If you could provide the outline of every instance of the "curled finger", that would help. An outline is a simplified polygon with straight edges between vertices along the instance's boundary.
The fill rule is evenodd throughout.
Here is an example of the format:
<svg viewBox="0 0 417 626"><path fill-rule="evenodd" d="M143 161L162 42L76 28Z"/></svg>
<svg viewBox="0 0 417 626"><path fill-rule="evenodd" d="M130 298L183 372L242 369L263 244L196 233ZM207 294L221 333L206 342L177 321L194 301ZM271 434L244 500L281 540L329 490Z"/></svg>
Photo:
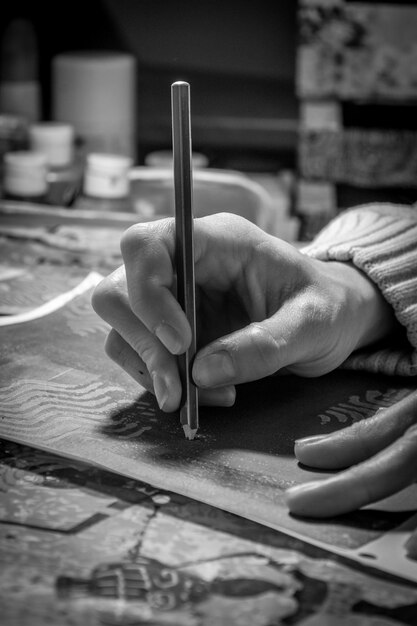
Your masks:
<svg viewBox="0 0 417 626"><path fill-rule="evenodd" d="M137 224L126 231L121 239L121 248L125 265L127 288L131 308L134 313L143 323L150 332L173 354L181 354L187 349L191 340L191 329L184 313L174 295L175 287L175 271L173 259L175 251L174 245L175 231L173 219L165 219L150 223Z"/></svg>
<svg viewBox="0 0 417 626"><path fill-rule="evenodd" d="M148 391L155 395L154 383L147 369L147 366L137 353L113 328L107 338L105 345L105 350L107 355L128 374ZM236 394L234 386L230 386L215 389L201 390L198 397L200 405L205 406L221 406L228 407L234 404Z"/></svg>
<svg viewBox="0 0 417 626"><path fill-rule="evenodd" d="M116 330L112 328L107 337L105 344L105 351L108 357L112 360L136 381L148 391L154 393L152 381L146 365L135 350L126 342Z"/></svg>
<svg viewBox="0 0 417 626"><path fill-rule="evenodd" d="M107 344L107 350L112 352L108 355L114 360L119 359L121 367L130 373L143 362L150 378L159 405L162 410L169 412L178 409L181 397L181 387L176 360L158 339L146 327L131 310L126 288L124 273L121 268L100 283L95 289L92 300L93 307L114 330L117 334L111 334Z"/></svg>

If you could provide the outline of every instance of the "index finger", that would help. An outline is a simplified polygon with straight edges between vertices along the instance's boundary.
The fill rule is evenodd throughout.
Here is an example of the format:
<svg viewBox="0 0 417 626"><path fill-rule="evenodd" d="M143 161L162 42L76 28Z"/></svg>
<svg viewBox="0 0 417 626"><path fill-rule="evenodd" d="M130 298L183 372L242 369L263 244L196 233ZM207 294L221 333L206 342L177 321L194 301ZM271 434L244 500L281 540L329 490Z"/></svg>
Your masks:
<svg viewBox="0 0 417 626"><path fill-rule="evenodd" d="M191 340L191 330L185 315L175 296L175 268L174 264L175 242L175 224L174 219L169 218L146 223L136 224L128 229L121 238L121 250L125 266L128 293L131 309L151 333L155 334L164 346L173 354L181 354L187 349Z"/></svg>

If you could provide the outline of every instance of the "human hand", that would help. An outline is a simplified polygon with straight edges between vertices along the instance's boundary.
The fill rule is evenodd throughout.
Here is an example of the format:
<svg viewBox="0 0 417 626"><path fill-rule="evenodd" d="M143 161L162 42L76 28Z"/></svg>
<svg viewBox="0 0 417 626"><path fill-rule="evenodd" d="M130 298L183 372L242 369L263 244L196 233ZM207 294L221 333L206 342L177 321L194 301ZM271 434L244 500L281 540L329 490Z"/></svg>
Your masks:
<svg viewBox="0 0 417 626"><path fill-rule="evenodd" d="M199 388L201 403L227 406L234 403L235 385L285 371L304 376L319 376L332 370L342 363L352 351L383 336L391 329L393 314L372 282L356 268L346 263L316 261L305 256L293 246L268 234L250 222L233 214L218 214L194 220L198 350L192 369L193 378ZM113 327L105 344L107 354L147 389L155 394L160 407L167 412L176 410L180 404L181 390L176 357L187 349L192 335L189 324L175 297L175 226L173 218L135 225L126 231L120 242L124 264L98 285L93 294L92 303L96 312Z"/></svg>
<svg viewBox="0 0 417 626"><path fill-rule="evenodd" d="M344 470L326 479L305 483L288 489L285 497L291 512L297 515L324 518L352 511L397 493L417 480L417 390L399 402L387 408L381 409L371 417L357 422L348 427L328 435L308 437L295 442L295 454L298 460L305 465L322 469ZM417 559L417 530L409 540L406 547L410 557Z"/></svg>

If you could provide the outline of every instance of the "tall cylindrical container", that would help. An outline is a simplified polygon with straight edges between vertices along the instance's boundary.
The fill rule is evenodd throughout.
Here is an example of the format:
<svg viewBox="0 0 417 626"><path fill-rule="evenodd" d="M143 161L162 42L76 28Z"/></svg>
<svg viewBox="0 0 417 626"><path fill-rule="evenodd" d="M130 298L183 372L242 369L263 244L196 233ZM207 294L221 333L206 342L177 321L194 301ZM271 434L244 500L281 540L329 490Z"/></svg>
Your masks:
<svg viewBox="0 0 417 626"><path fill-rule="evenodd" d="M74 128L77 137L82 143L87 154L92 152L120 154L136 160L136 59L128 53L99 51L86 52L82 51L60 53L52 60L52 116L55 121L70 123Z"/></svg>

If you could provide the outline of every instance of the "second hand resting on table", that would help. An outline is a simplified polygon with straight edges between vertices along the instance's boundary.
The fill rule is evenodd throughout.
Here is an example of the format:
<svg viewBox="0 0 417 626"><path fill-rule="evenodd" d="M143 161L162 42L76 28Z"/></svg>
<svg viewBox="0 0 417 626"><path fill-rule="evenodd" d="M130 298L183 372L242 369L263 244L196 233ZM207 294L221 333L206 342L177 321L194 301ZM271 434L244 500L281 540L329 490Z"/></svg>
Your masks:
<svg viewBox="0 0 417 626"><path fill-rule="evenodd" d="M233 214L224 213L196 219L194 232L198 338L199 346L192 372L203 404L231 406L235 399L235 385L283 372L309 377L320 376L338 367L353 351L388 336L397 326L393 312L373 282L351 263L314 260L291 245L265 232L250 222ZM132 226L122 237L121 246L124 264L96 286L92 301L95 311L112 327L106 343L106 353L132 377L154 394L161 409L169 413L178 409L181 395L176 355L185 351L190 341L190 327L175 297L175 223L170 218ZM343 513L390 495L416 480L417 414L402 423L389 423L383 412L329 436L300 440L295 447L296 456L301 462L317 468L350 468L328 479L295 487L287 492L287 502L292 513L320 517Z"/></svg>

